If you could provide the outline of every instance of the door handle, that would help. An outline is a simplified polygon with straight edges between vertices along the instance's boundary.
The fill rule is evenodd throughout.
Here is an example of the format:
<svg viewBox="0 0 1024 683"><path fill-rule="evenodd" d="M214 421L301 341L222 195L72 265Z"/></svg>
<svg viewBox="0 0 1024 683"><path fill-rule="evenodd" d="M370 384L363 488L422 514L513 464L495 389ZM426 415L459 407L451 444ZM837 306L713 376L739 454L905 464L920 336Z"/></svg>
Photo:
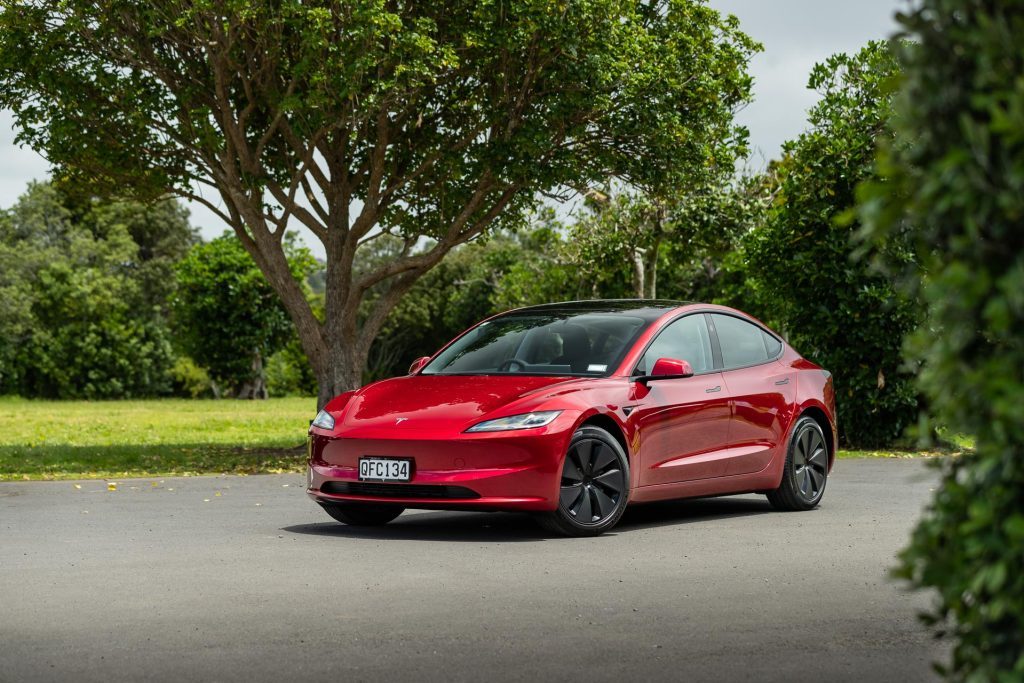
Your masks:
<svg viewBox="0 0 1024 683"><path fill-rule="evenodd" d="M785 378L787 379L780 380L775 382L775 385L785 385L789 383L789 378Z"/></svg>
<svg viewBox="0 0 1024 683"><path fill-rule="evenodd" d="M706 393L712 393L721 391L721 385L719 385L712 388L709 388L705 389Z"/></svg>

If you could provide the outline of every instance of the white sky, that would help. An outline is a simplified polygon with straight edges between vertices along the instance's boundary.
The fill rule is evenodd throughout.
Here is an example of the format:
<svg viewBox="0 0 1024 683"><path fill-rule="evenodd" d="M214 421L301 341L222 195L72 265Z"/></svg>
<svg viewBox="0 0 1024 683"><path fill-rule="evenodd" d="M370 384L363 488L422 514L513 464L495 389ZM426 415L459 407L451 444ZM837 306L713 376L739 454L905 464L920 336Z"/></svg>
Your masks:
<svg viewBox="0 0 1024 683"><path fill-rule="evenodd" d="M854 52L869 40L887 37L896 28L893 15L906 7L906 0L710 0L710 5L722 12L737 15L745 32L763 44L765 50L753 59L750 69L754 80L754 102L738 113L738 121L749 128L752 153L749 166L758 169L777 154L782 143L803 131L807 110L817 101L817 94L805 88L810 68L835 52ZM0 207L10 207L32 179L42 180L48 176L48 163L32 150L14 145L13 121L9 111L0 111ZM192 205L192 222L200 227L205 238L220 235L226 228L217 217L200 205Z"/></svg>

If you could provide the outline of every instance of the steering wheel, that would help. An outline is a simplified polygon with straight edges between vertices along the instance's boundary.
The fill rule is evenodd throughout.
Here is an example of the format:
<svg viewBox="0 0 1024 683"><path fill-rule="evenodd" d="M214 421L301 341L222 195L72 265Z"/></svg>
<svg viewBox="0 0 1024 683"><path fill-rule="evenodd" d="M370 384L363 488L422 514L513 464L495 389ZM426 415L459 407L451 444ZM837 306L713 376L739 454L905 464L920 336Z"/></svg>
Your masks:
<svg viewBox="0 0 1024 683"><path fill-rule="evenodd" d="M521 371L527 369L527 363L515 358L510 358L501 363L498 368L498 372L510 372L513 365L518 365Z"/></svg>

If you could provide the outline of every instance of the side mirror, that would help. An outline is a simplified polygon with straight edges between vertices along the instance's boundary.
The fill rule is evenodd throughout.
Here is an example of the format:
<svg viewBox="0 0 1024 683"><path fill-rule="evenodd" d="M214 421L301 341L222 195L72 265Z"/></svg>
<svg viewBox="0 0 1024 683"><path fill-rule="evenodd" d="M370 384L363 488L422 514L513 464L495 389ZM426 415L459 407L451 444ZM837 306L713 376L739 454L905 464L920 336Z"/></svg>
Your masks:
<svg viewBox="0 0 1024 683"><path fill-rule="evenodd" d="M689 361L669 358L660 358L655 362L653 367L648 374L637 378L638 382L645 384L650 381L668 379L677 379L690 377L695 374Z"/></svg>
<svg viewBox="0 0 1024 683"><path fill-rule="evenodd" d="M431 357L429 356L425 356L417 359L410 365L409 369L408 374L411 375L415 374L427 364Z"/></svg>

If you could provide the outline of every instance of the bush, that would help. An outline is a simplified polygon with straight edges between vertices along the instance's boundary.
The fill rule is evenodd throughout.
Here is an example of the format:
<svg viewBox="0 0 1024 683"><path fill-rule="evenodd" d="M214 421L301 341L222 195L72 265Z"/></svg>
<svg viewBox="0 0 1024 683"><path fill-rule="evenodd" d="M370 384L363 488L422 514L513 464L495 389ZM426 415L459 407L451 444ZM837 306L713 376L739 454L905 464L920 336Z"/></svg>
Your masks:
<svg viewBox="0 0 1024 683"><path fill-rule="evenodd" d="M836 55L813 69L807 86L824 94L821 101L810 111L810 130L784 146L784 156L768 173L775 197L764 224L747 235L744 245L748 261L749 287L758 295L743 297L764 307L753 312L781 330L796 349L834 374L841 437L848 444L871 447L891 445L918 416L918 399L912 376L904 370L901 349L903 336L917 325L917 310L910 300L898 295L890 280L875 272L865 260L855 260L852 236L859 226L840 219L855 205L856 184L872 175L876 139L889 116L891 100L888 84L898 69L885 44L874 41L854 56ZM886 250L898 262L907 259L907 247L896 240Z"/></svg>
<svg viewBox="0 0 1024 683"><path fill-rule="evenodd" d="M182 396L195 399L214 397L213 385L207 372L196 364L192 359L186 356L177 356L171 370L171 374L173 393L177 396Z"/></svg>
<svg viewBox="0 0 1024 683"><path fill-rule="evenodd" d="M268 359L265 369L267 390L270 397L299 396L317 396L317 381L297 339L294 339L282 349L274 354Z"/></svg>
<svg viewBox="0 0 1024 683"><path fill-rule="evenodd" d="M878 164L884 179L865 188L861 211L869 238L882 247L911 236L918 262L926 274L919 292L927 307L927 324L916 333L910 346L913 358L924 362L920 384L939 420L952 431L975 436L975 454L945 463L942 486L903 555L899 574L920 587L936 588L938 596L928 620L939 633L950 633L956 640L951 663L943 669L951 680L1024 682L1024 299L1024 40L1024 1L925 0L901 20L911 40L896 46L906 76L893 121L895 137L906 144L886 146Z"/></svg>
<svg viewBox="0 0 1024 683"><path fill-rule="evenodd" d="M177 331L176 340L184 351L209 373L211 378L225 389L246 398L266 396L264 365L269 357L284 347L295 336L295 330L280 300L239 240L230 232L208 243L196 245L176 266L178 288L172 300L172 309ZM307 250L288 243L289 263L297 280L303 280L315 266Z"/></svg>
<svg viewBox="0 0 1024 683"><path fill-rule="evenodd" d="M149 206L126 202L103 204L89 200L74 202L51 184L32 184L11 210L0 213L0 392L51 398L124 398L165 394L170 391L173 356L163 302L171 286L167 281L168 264L180 256L194 237L185 212L173 202Z"/></svg>

